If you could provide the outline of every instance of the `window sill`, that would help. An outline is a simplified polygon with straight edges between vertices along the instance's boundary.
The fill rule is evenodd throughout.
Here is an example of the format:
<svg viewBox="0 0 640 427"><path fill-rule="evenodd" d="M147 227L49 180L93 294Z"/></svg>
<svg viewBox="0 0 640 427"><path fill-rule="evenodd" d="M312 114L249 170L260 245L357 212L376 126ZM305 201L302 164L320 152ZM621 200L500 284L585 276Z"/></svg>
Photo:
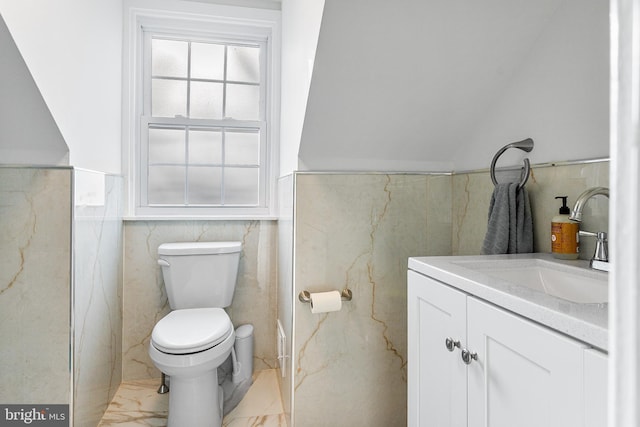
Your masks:
<svg viewBox="0 0 640 427"><path fill-rule="evenodd" d="M124 216L123 219L125 222L148 221L252 221L256 220L263 221L274 221L280 219L276 216L270 215L247 215L225 216L203 215L199 216L193 215L189 216L175 215L157 215L155 216Z"/></svg>

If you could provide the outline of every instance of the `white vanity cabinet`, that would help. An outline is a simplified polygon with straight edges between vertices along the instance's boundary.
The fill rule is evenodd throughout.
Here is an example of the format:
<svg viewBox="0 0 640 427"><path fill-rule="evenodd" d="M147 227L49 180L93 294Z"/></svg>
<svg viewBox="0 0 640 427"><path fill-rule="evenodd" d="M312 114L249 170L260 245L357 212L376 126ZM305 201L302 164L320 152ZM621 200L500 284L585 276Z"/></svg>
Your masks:
<svg viewBox="0 0 640 427"><path fill-rule="evenodd" d="M606 353L593 349L586 349L584 356L584 376L585 398L584 416L585 420L585 427L602 427L607 425L607 415L608 357Z"/></svg>
<svg viewBox="0 0 640 427"><path fill-rule="evenodd" d="M454 427L529 427L565 427L593 425L594 419L585 422L589 409L586 410L585 363L602 364L601 353L588 359L587 355L590 350L587 345L423 275L409 270L408 278L408 427L426 426ZM602 377L593 378L592 411L598 412L606 402L600 402L599 387Z"/></svg>
<svg viewBox="0 0 640 427"><path fill-rule="evenodd" d="M582 382L583 368L583 353L586 345L472 297L467 297L467 348L477 356L477 360L472 360L468 368L468 427L488 426L495 427L519 426L524 427L556 426L561 427L583 426L581 416L583 404Z"/></svg>
<svg viewBox="0 0 640 427"><path fill-rule="evenodd" d="M466 294L440 284L409 270L408 277L408 427L423 426L458 427L467 426L467 369L460 359L460 346L466 342ZM448 338L450 351L446 348Z"/></svg>

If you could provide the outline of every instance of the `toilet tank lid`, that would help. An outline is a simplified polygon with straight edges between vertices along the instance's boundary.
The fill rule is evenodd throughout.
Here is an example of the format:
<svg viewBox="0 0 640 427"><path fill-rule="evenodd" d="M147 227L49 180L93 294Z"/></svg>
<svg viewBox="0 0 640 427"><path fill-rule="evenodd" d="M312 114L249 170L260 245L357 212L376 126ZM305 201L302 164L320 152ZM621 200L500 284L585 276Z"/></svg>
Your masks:
<svg viewBox="0 0 640 427"><path fill-rule="evenodd" d="M233 253L240 252L241 248L241 242L235 242L228 241L224 242L191 242L163 243L158 248L158 255L179 255L216 254Z"/></svg>

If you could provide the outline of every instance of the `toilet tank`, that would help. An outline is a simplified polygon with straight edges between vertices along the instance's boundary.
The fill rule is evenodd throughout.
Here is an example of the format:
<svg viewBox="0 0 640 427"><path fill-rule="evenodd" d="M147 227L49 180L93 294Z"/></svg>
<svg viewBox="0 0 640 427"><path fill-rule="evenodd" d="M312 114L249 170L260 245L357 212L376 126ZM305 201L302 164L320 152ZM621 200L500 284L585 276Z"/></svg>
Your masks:
<svg viewBox="0 0 640 427"><path fill-rule="evenodd" d="M183 242L179 243L165 243L160 245L158 249L158 263L162 268L163 277L170 306L172 310L190 308L222 308L230 306L233 298L236 283L241 246L241 242Z"/></svg>

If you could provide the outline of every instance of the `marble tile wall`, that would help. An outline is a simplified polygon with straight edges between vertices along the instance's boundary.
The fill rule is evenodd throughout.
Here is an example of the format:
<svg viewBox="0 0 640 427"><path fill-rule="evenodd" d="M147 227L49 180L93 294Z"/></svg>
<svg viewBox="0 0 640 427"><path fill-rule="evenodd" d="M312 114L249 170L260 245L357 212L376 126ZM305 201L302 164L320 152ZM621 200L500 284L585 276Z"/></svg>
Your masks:
<svg viewBox="0 0 640 427"><path fill-rule="evenodd" d="M276 368L276 319L280 317L288 338L286 377L281 378L285 415L290 424L326 423L330 424L403 425L406 381L405 293L406 257L419 255L478 254L486 228L486 216L493 186L486 171L451 176L387 174L297 174L281 180L281 217L278 223L266 221L128 221L123 228L119 219L121 179L76 170L75 215L71 208L72 169L60 168L4 168L0 168L0 336L12 346L1 346L0 401L10 403L69 403L70 284L72 214L74 231L75 299L74 394L77 425L92 425L121 380L156 378L160 375L147 356L148 339L154 324L169 311L160 272L155 261L158 244L169 241L238 240L244 242L237 288L230 314L234 324L251 323L255 326L256 369ZM527 187L533 204L535 251L549 252L549 223L559 207L555 195L568 195L571 205L585 188L608 185L608 161L587 164L534 167ZM295 296L302 290L321 291L347 286L355 296L340 312L314 316ZM608 200L596 197L587 204L583 229L607 231ZM582 257L589 258L594 244L583 239ZM281 289L276 289L276 268L285 274ZM119 282L122 251L124 255L124 291ZM281 259L275 255L279 240ZM119 337L121 315L124 334ZM41 357L43 345L48 357ZM124 232L124 242L117 237Z"/></svg>
<svg viewBox="0 0 640 427"><path fill-rule="evenodd" d="M74 225L73 240L74 276L74 426L92 427L97 425L120 384L122 369L121 357L122 349L122 178L97 172L74 169Z"/></svg>
<svg viewBox="0 0 640 427"><path fill-rule="evenodd" d="M130 221L125 223L123 378L129 380L156 378L159 374L147 356L148 339L154 324L169 311L160 272L155 261L158 244L170 241L241 240L245 243L234 304L229 310L235 325L250 321L256 328L256 369L276 368L276 319L280 320L287 336L285 377L279 377L287 425L404 425L406 398L406 257L421 255L478 254L486 228L486 215L493 186L486 171L451 176L396 174L328 174L300 173L280 179L280 217L277 224L269 221ZM535 251L549 252L549 223L559 207L555 195L568 195L571 204L584 189L597 185L608 186L608 161L588 164L534 167L527 187L533 204ZM344 304L341 312L315 315L295 297L302 290L321 291L345 287L354 291L354 301ZM586 207L584 229L606 230L608 201L595 198ZM588 258L590 242L584 242L583 256ZM279 285L276 289L276 268L280 271Z"/></svg>
<svg viewBox="0 0 640 427"><path fill-rule="evenodd" d="M533 166L530 178L526 186L530 196L534 226L534 252L550 252L550 225L552 217L557 214L562 201L554 199L555 196L568 196L568 205L572 207L580 193L589 188L597 186L609 187L609 161L588 163ZM452 191L453 209L452 255L470 255L479 254L486 231L488 210L492 192L494 187L488 172L454 174ZM602 196L598 196L591 199L584 208L581 229L592 231L608 231L608 199ZM582 238L581 243L581 259L590 259L596 246L591 238Z"/></svg>
<svg viewBox="0 0 640 427"><path fill-rule="evenodd" d="M363 174L308 174L295 175L294 296L303 290L318 292L348 288L353 291L353 301L344 303L341 311L322 314L312 314L308 305L294 300L293 385L293 426L330 425L406 426L406 274L408 257L420 255L446 255L451 253L451 176Z"/></svg>
<svg viewBox="0 0 640 427"><path fill-rule="evenodd" d="M1 167L0 172L0 341L0 401L4 404L70 404L70 371L71 255L71 188L72 170L67 168L19 168Z"/></svg>
<svg viewBox="0 0 640 427"><path fill-rule="evenodd" d="M157 264L157 248L161 243L188 241L241 241L243 245L236 288L232 305L227 310L235 326L251 322L254 327L254 370L276 368L275 336L276 302L277 226L275 221L125 221L124 236L123 352L123 381L160 378L160 373L153 364L148 355L149 340L154 324L170 311L160 268Z"/></svg>

